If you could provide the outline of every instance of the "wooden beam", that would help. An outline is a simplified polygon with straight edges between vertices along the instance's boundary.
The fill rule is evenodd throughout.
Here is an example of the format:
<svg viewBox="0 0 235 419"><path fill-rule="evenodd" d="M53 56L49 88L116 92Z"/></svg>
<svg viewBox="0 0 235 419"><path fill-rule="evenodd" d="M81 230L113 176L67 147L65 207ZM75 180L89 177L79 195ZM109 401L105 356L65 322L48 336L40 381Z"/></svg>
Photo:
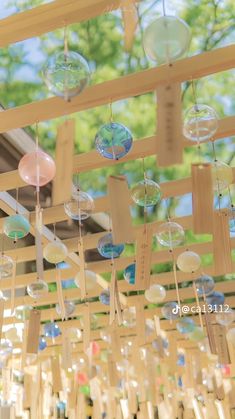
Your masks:
<svg viewBox="0 0 235 419"><path fill-rule="evenodd" d="M167 82L167 64L161 66L124 76L118 79L108 81L89 87L80 95L67 102L61 98L55 97L27 104L2 112L0 116L0 132L6 132L15 128L25 127L39 122L82 111L104 105L110 102L110 96L113 102L144 94L151 92L161 85ZM176 61L173 65L172 70L172 83L177 82L182 82L193 78L196 79L230 69L234 67L235 44L191 57Z"/></svg>
<svg viewBox="0 0 235 419"><path fill-rule="evenodd" d="M12 257L16 256L18 263L35 260L36 256L36 251L35 246L26 246L28 247L17 248L13 250L6 250L6 254ZM106 232L102 232L84 236L84 250L92 249L96 248L98 241ZM177 222L186 230L191 229L192 227L192 216L187 216L174 219ZM68 249L69 253L77 250L77 237L73 238L62 240ZM154 235L155 234L159 226L163 221L157 221L149 223L149 227L151 227ZM213 245L209 242L207 243L197 243L198 250L200 246L205 249L207 248L208 253L212 252L211 247L208 251L208 246ZM134 228L135 235L144 231L144 225L139 225ZM165 250L161 250L154 253L163 254L167 256L169 252ZM105 261L108 267L110 263L109 261ZM43 244L46 244L47 240L44 240ZM178 248L178 250L180 251L181 248ZM93 263L99 263L98 261ZM77 267L75 265L75 270ZM24 250L27 249L27 252ZM133 254L133 258L135 257ZM1 207L1 200L0 205ZM192 245L195 246L195 244Z"/></svg>
<svg viewBox="0 0 235 419"><path fill-rule="evenodd" d="M167 272L156 274L152 274L150 278L150 284L158 283L164 286L174 285L174 276L172 271ZM31 283L36 280L37 276L36 272L34 272L15 276L15 288L17 289L25 287ZM74 278L77 273L77 270L73 268L61 269L61 280L66 281ZM118 281L119 292L126 293L135 290L134 286L129 284L123 279ZM214 276L222 276L224 271L216 271L214 265L210 265L203 268L203 273L207 275ZM55 283L55 269L51 269L44 272L44 280L48 283ZM1 280L1 290L4 291L9 290L11 286L11 278L6 278ZM177 275L177 279L178 283L186 282L190 280L189 279L188 274L179 271ZM89 297L93 297L98 296L103 287L98 284L94 289L89 291L88 294ZM230 273L233 273L235 270L235 263L233 263L232 269ZM80 291L78 288L78 294L80 299ZM223 282L225 286L227 282ZM106 282L106 288L108 285Z"/></svg>
<svg viewBox="0 0 235 419"><path fill-rule="evenodd" d="M23 12L12 15L0 21L0 47L2 48L8 45L31 38L39 36L45 33L51 32L66 25L85 21L107 13L120 7L121 0L58 0L50 3L39 6Z"/></svg>
<svg viewBox="0 0 235 419"><path fill-rule="evenodd" d="M129 161L154 155L158 152L159 139L157 135L134 141L131 151L124 157L121 160L117 161L109 159L105 159L97 153L95 149L89 152L75 155L73 159L73 168L74 172L82 173L100 168L109 167ZM0 191L5 191L22 187L26 185L19 176L18 169L0 174ZM231 116L219 120L219 128L215 135L214 139L220 139L229 136L235 135L235 116ZM194 146L195 144L190 141L184 139L183 143L184 147ZM0 119L1 121L1 114Z"/></svg>
<svg viewBox="0 0 235 419"><path fill-rule="evenodd" d="M104 310L104 305L98 302L91 302L90 305L90 310L91 314L100 313L104 314L98 318L99 327L106 327L109 323L108 317L109 311L109 306L105 306ZM42 310L41 317L41 323L49 320L59 320L60 318L57 314L55 308ZM144 312L145 318L151 319L155 314L162 319L161 307L149 308L146 304ZM192 289L188 288L189 289L183 289L182 301L192 297L193 302L185 304L191 308L195 306L196 302L190 294L190 290L192 294ZM63 323L66 327L81 326L80 321L77 319L72 319L65 322L61 322L61 327L63 327ZM84 304L80 304L76 306L75 312L73 314L74 318L83 315L83 310ZM226 296L226 304L231 308L235 308L235 296ZM175 289L168 292L164 302L175 301ZM130 307L135 305L137 300L138 300L138 296L133 296L128 298L128 306ZM14 317L10 317L4 316L4 325L14 324L15 322ZM52 303L50 304L55 304L56 300L55 296L56 292L54 292L46 299ZM74 292L75 290L71 290L66 295L72 300L77 299ZM223 287L224 283L222 282L215 286L217 291L224 292ZM167 329L175 329L175 324L171 322L166 323ZM234 286L235 285L231 282L227 293L231 293ZM27 300L31 297L26 297L25 304L30 303ZM18 297L19 303L20 301L20 297Z"/></svg>

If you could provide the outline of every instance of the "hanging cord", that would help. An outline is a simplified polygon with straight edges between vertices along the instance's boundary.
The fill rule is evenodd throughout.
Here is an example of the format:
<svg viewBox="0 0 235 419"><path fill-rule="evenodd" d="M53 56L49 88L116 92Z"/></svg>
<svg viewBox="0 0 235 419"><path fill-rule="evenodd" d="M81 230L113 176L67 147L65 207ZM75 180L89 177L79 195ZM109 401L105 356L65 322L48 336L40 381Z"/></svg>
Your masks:
<svg viewBox="0 0 235 419"><path fill-rule="evenodd" d="M221 211L221 200L223 196L223 195L220 188L220 182L218 172L217 163L218 161L216 155L215 144L213 139L211 139L212 151L213 151L214 165L216 177L216 185L218 197L218 201L219 211Z"/></svg>
<svg viewBox="0 0 235 419"><path fill-rule="evenodd" d="M112 138L111 139L111 144L113 160L118 160L117 156L116 158L115 149L115 144L113 142L113 130L112 126L113 122L113 106L112 101L110 98L109 108L110 114L109 119L109 123L110 125Z"/></svg>
<svg viewBox="0 0 235 419"><path fill-rule="evenodd" d="M147 176L146 174L145 161L143 157L142 160L143 175L144 179L144 232L146 236L147 234L147 214L148 216L147 207L147 184L146 186Z"/></svg>
<svg viewBox="0 0 235 419"><path fill-rule="evenodd" d="M110 101L109 105L110 113L110 118L109 116L110 123L113 123L113 104L111 98Z"/></svg>
<svg viewBox="0 0 235 419"><path fill-rule="evenodd" d="M231 209L235 208L234 207L233 200L232 202L232 197L231 193L230 186L226 187L228 188L228 192L230 204Z"/></svg>
<svg viewBox="0 0 235 419"><path fill-rule="evenodd" d="M53 223L53 229L54 241L56 241L56 223Z"/></svg>
<svg viewBox="0 0 235 419"><path fill-rule="evenodd" d="M193 78L191 78L192 92L193 96L194 108L196 112L199 112L198 102L197 97L196 88L196 84ZM199 134L198 119L196 119L196 123L197 139L197 145L198 159L199 163L200 163L202 159L201 148L199 136Z"/></svg>
<svg viewBox="0 0 235 419"><path fill-rule="evenodd" d="M166 210L166 214L167 222L170 222L171 220L171 218L167 202L168 201L166 197L164 200Z"/></svg>
<svg viewBox="0 0 235 419"><path fill-rule="evenodd" d="M68 60L68 30L67 26L65 26L64 31L64 60L65 64L64 75L64 100L67 102L69 102L68 89L68 76L66 67Z"/></svg>
<svg viewBox="0 0 235 419"><path fill-rule="evenodd" d="M4 241L5 235L6 234L2 233L2 238L1 249L1 253L3 257L4 254Z"/></svg>
<svg viewBox="0 0 235 419"><path fill-rule="evenodd" d="M39 211L40 205L40 185L39 187L40 179L40 173L39 158L38 154L39 148L39 137L38 124L36 121L36 204Z"/></svg>
<svg viewBox="0 0 235 419"><path fill-rule="evenodd" d="M201 308L198 295L195 282L193 278L193 288L196 301L196 302L199 312L198 311L200 324L202 330L204 330L203 325L202 315Z"/></svg>
<svg viewBox="0 0 235 419"><path fill-rule="evenodd" d="M179 313L180 317L182 316L181 309L181 303L179 291L179 288L177 276L177 271L175 257L173 250L173 249L172 245L169 250L169 252L171 256L173 267L173 271L175 286L177 299L177 303L179 308Z"/></svg>
<svg viewBox="0 0 235 419"><path fill-rule="evenodd" d="M198 104L196 90L196 84L193 78L191 78L191 82L192 88L193 99L195 106L196 111L198 111Z"/></svg>
<svg viewBox="0 0 235 419"><path fill-rule="evenodd" d="M4 235L5 237L4 233L2 233L2 237L1 250L1 256L3 259L4 255ZM0 281L2 278L2 271L0 271Z"/></svg>
<svg viewBox="0 0 235 419"><path fill-rule="evenodd" d="M230 212L229 217L231 222L234 223L234 227L231 228L234 228L235 226L235 212L234 205L232 199L231 191L229 185L228 186L228 192L230 204Z"/></svg>
<svg viewBox="0 0 235 419"><path fill-rule="evenodd" d="M82 212L81 208L79 204L79 199L77 200L78 220L78 251L80 259L80 281L81 299L85 301L87 293L86 288L85 266L85 259L83 242L82 233Z"/></svg>
<svg viewBox="0 0 235 419"><path fill-rule="evenodd" d="M78 171L74 173L73 178L73 184L75 187L77 192L81 191L80 190L79 179L79 173Z"/></svg>
<svg viewBox="0 0 235 419"><path fill-rule="evenodd" d="M181 303L180 299L178 282L177 277L177 273L176 264L173 246L172 243L172 238L171 231L169 228L169 238L170 246L169 251L172 261L173 271L175 286L176 290L177 302L178 303L180 318L182 314L181 311ZM167 222L170 222L171 220L170 214L168 209L167 200L166 198L164 201L166 206Z"/></svg>
<svg viewBox="0 0 235 419"><path fill-rule="evenodd" d="M68 28L66 25L64 28L64 55L65 61L67 61L68 51Z"/></svg>
<svg viewBox="0 0 235 419"><path fill-rule="evenodd" d="M162 8L163 16L166 16L166 7L165 0L162 0Z"/></svg>
<svg viewBox="0 0 235 419"><path fill-rule="evenodd" d="M16 203L15 214L18 214L18 209L19 195L19 190L20 189L16 188Z"/></svg>

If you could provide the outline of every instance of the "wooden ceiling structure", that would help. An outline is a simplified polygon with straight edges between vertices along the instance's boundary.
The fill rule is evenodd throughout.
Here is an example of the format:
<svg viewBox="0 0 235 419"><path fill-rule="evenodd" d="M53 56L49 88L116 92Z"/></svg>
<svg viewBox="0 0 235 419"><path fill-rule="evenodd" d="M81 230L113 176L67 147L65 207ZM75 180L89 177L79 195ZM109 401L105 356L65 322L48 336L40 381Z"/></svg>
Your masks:
<svg viewBox="0 0 235 419"><path fill-rule="evenodd" d="M176 61L171 66L165 65L131 74L88 87L82 94L67 102L57 96L2 111L0 115L0 133L4 133L55 118L72 115L82 111L155 91L169 82L169 73L171 83L182 83L189 80L202 78L217 73L233 69L235 65L235 44ZM94 18L120 8L124 5L121 0L58 0L53 2L7 18L1 21L0 30L0 47L6 47L11 44L50 32L62 27ZM103 314L99 319L99 330L91 330L91 341L99 340L102 348L107 344L101 341L100 330L107 327L109 323L109 308L93 298L100 296L101 289L109 289L110 283L102 278L102 274L112 272L112 264L110 260L86 261L86 268L97 273L97 287L88 293L86 301L82 301L79 289L63 289L63 299L77 301L76 309L71 319L62 322L54 307L42 309L41 322L56 320L62 329L75 326L81 328L79 316L83 316L89 306L90 313ZM95 150L86 153L74 155L72 163L73 171L78 173L91 171L103 167L111 167L121 163L150 156L157 156L162 141L157 132L150 137L135 140L131 150L120 162L102 158ZM122 308L134 306L143 308L144 318L162 317L160 307L150 309L143 295L137 291L143 291L144 287L131 285L121 279L118 283L120 300ZM0 173L0 209L10 216L15 212L16 202L10 193L14 189L26 187L16 170ZM53 234L46 226L68 220L63 203L43 209L43 244L53 240ZM161 183L162 197L167 198L182 196L193 192L193 178L189 177L173 181ZM70 267L61 271L62 280L69 280L79 271L80 261L77 251L78 245L78 237L70 237L62 241L69 250L67 261ZM176 291L174 287L174 272L151 274L150 281L167 287L165 302L176 300ZM210 241L180 246L174 250L175 257L188 248L201 256L209 254L213 255L215 245L212 234ZM15 306L26 304L36 306L51 306L58 302L57 292L49 292L45 298L34 301L28 295L15 297ZM31 245L4 252L17 260L17 264L36 260L36 247ZM161 329L171 334L177 341L177 346L185 348L196 348L197 344L183 338L175 328L175 324L170 321L161 319ZM219 126L213 141L235 135L235 116L230 116L219 120ZM225 293L226 302L231 308L235 308L234 280L222 281L217 280L215 290ZM210 266L202 267L202 272L215 277L235 273L235 261L230 265L230 269L217 267L214 260ZM169 250L159 249L152 252L151 265L171 262L172 255ZM22 289L35 280L37 276L36 271L31 273L15 275L15 289ZM97 248L98 241L103 235L103 231L83 236L84 251ZM110 213L110 197L106 196L95 199L95 213ZM121 257L115 260L115 269L120 272L130 264L135 262L136 255L126 257ZM193 230L194 214L173 219L186 230ZM43 358L55 354L61 344L61 339L57 338L39 356ZM35 235L35 213L18 204L18 213L27 214L31 224L31 234ZM180 288L180 302L194 299L192 287ZM123 340L138 335L138 327L130 330L120 327L120 336ZM49 283L55 283L55 269L45 270L45 280ZM1 279L1 291L11 290L12 278ZM179 284L199 276L191 276L179 271L178 276ZM163 221L157 221L147 224L153 236L156 232L158 227ZM4 315L3 324L8 325L16 323L15 317ZM144 232L145 226L141 225L133 228L135 238ZM182 137L182 148L190 147L194 144ZM74 352L83 352L82 341L73 347ZM230 239L231 250L235 248L235 238ZM11 303L8 299L5 303L5 309L10 309ZM4 221L4 216L0 221L1 229ZM195 322L199 324L199 318L195 315ZM235 181L235 167L233 173L233 184ZM146 345L154 338L148 337ZM133 205L130 195L129 204ZM136 295L129 295L134 290Z"/></svg>

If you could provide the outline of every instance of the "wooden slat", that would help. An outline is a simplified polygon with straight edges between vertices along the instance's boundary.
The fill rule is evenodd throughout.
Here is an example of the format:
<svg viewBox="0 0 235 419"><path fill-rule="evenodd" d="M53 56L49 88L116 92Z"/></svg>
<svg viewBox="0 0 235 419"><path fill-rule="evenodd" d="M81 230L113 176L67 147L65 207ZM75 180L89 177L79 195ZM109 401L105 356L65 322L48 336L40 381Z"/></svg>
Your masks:
<svg viewBox="0 0 235 419"><path fill-rule="evenodd" d="M136 249L136 259L135 282L135 287L139 289L147 289L150 284L150 275L152 260L152 242L153 238L151 226L147 225L143 228L143 232L137 232Z"/></svg>
<svg viewBox="0 0 235 419"><path fill-rule="evenodd" d="M111 272L111 265L109 261L103 260L102 261L92 262L87 263L87 268L96 272L97 274L107 272ZM212 242L206 242L202 243L193 243L189 248L201 255L204 254L211 254L213 251L213 246ZM170 256L169 251L165 250L155 251L152 254L152 264L168 262L170 261ZM129 264L134 263L135 255L127 257L122 257L115 260L115 267L119 270L124 269ZM17 259L19 263L25 261L31 260L35 260L35 254L30 257L25 255L27 248L22 248L15 251L17 255ZM211 275L223 275L227 272L228 273L232 272L232 266L230 270L220 269L214 269ZM2 289L10 289L10 279L2 279ZM76 244L76 240L74 239L70 247L69 252L76 251L77 247ZM21 286L23 277L18 278L18 275L16 278L16 287L18 288ZM184 246L177 248L175 253L177 257L185 248ZM52 281L53 270L47 278L48 282ZM29 276L29 277L26 276L25 285L34 277ZM231 241L232 248L235 248L235 238L232 238ZM9 256L13 256L13 250L4 252ZM74 271L69 271L68 277L71 277L69 272L76 272L76 267L74 267ZM139 229L139 233L141 236L142 231ZM62 269L62 278L64 278ZM62 242L66 244L66 241Z"/></svg>
<svg viewBox="0 0 235 419"><path fill-rule="evenodd" d="M53 205L57 205L63 203L67 201L71 198L72 186L73 162L74 145L75 135L75 120L66 120L63 124L59 126L57 134L56 149L55 159L56 167L56 175L53 181L53 188L52 199Z"/></svg>
<svg viewBox="0 0 235 419"><path fill-rule="evenodd" d="M144 295L142 295L136 297L136 305L135 303L136 309L136 314L137 334L137 345L140 346L144 345L146 341L145 329L145 325L144 308L145 300Z"/></svg>
<svg viewBox="0 0 235 419"><path fill-rule="evenodd" d="M112 11L120 7L120 0L86 0L85 2L82 0L59 0L39 6L27 11L16 14L1 20L0 29L0 47L2 48L8 45L30 38L42 35L42 34L56 30L58 28L74 23L81 22Z"/></svg>
<svg viewBox="0 0 235 419"><path fill-rule="evenodd" d="M31 310L30 313L29 323L28 327L27 344L26 352L30 354L37 354L38 352L39 341L40 329L41 311L37 310Z"/></svg>
<svg viewBox="0 0 235 419"><path fill-rule="evenodd" d="M216 290L222 292L226 294L233 293L234 289L234 281L222 282L224 281L216 283ZM60 320L60 317L57 313L54 308L52 309L43 309L41 316L41 321L47 321L52 319L56 320ZM182 301L190 298L194 298L191 288L181 290L182 295ZM167 291L165 301L165 302L174 300L176 296L174 291L176 290L172 289ZM71 290L64 295L70 300L77 300L77 295L75 290ZM8 325L14 323L15 319L11 317L4 316L3 323L4 325ZM83 305L77 305L74 314L74 316L82 315L83 311ZM103 319L99 319L100 326L104 326L108 325L108 318L106 315ZM118 282L122 284L121 290L126 292L128 291L126 281L123 280ZM102 310L102 305L91 305L92 312ZM163 284L164 286L164 282L162 282L162 278L163 274L158 274L155 282ZM173 327L172 323L163 321L161 319L161 327L167 324L169 329ZM135 304L135 299L128 299L128 305L130 306ZM226 298L226 303L234 306L235 302L235 298L233 298L232 303L228 301L228 298ZM72 321L70 325L75 327L77 321L77 326L80 327L80 323L76 320L74 325ZM98 296L100 292L94 292L93 296ZM170 277L171 273L172 272L168 272L164 275ZM210 274L210 271L205 270L205 274ZM152 317L153 313L150 312L149 316ZM233 267L233 272L235 269L235 264ZM56 295L52 295L56 300ZM158 315L161 315L160 311L158 311ZM22 301L19 301L19 304L22 304ZM171 282L167 281L167 285ZM29 298L26 302L29 303ZM68 324L65 321L64 324Z"/></svg>
<svg viewBox="0 0 235 419"><path fill-rule="evenodd" d="M213 326L215 341L215 343L218 356L218 360L220 364L230 364L230 360L227 342L226 338L226 334L227 332L225 327L217 324Z"/></svg>
<svg viewBox="0 0 235 419"><path fill-rule="evenodd" d="M211 165L207 163L201 163L197 164L192 164L192 189L193 227L194 233L198 234L213 233L213 209L214 199L212 179Z"/></svg>
<svg viewBox="0 0 235 419"><path fill-rule="evenodd" d="M1 341L2 333L2 328L4 321L4 299L0 299L0 339Z"/></svg>
<svg viewBox="0 0 235 419"><path fill-rule="evenodd" d="M169 81L166 85L157 87L157 130L159 141L156 143L157 147L157 164L161 167L166 167L170 165L183 163L183 147L182 124L181 88L181 83L171 83L171 66L168 70L169 77Z"/></svg>
<svg viewBox="0 0 235 419"><path fill-rule="evenodd" d="M171 327L163 327L163 329L168 330L167 335L172 337L173 339L177 340L177 347L180 348L186 347L197 348L196 343L190 342L185 339L175 328L173 324ZM50 354L55 353L60 351L60 347L62 343L62 338L57 338L54 342L48 340L48 347L46 350L39 354L39 356L46 357ZM137 328L132 328L131 330L127 328L120 328L119 331L119 337L120 343L126 343L127 338L133 341L137 334ZM97 331L92 331L92 341L99 341L100 349L107 348L107 343L100 340L100 330L95 330ZM144 313L145 318L151 318L160 309L153 309L149 310L145 310ZM83 352L83 345L80 341L78 344L73 344L72 352ZM146 337L146 346L150 344L155 338L154 333ZM69 322L63 323L64 327L69 327L75 322L70 320ZM231 297L229 297L228 302L232 308L234 305L234 296L233 299L233 303ZM195 322L195 324L198 324L198 317L194 316L193 319ZM14 347L16 348L20 348L22 344L15 344ZM169 321L162 320L163 323L169 323ZM233 329L234 324L228 327ZM212 323L215 324L215 319ZM132 354L135 356L135 353Z"/></svg>
<svg viewBox="0 0 235 419"><path fill-rule="evenodd" d="M104 82L87 88L82 94L74 98L71 102L67 102L58 97L55 97L31 103L7 110L1 113L0 124L0 132L6 132L12 129L24 127L35 124L37 122L55 118L88 109L91 109L109 103L111 97L113 102L153 91L160 85L167 82L167 66L163 65L159 67L124 76L118 79ZM172 71L172 83L177 82L181 82L193 78L198 78L233 68L234 66L235 44L227 47L221 48L195 56L176 61L173 66Z"/></svg>
<svg viewBox="0 0 235 419"><path fill-rule="evenodd" d="M61 374L59 358L57 356L53 356L51 359L52 380L52 385L54 394L55 393L57 393L61 391L63 387L62 386Z"/></svg>
<svg viewBox="0 0 235 419"><path fill-rule="evenodd" d="M213 249L214 261L215 269L227 271L232 269L232 259L231 250L232 246L230 237L229 222L229 217L226 211L222 210L214 213L213 222Z"/></svg>
<svg viewBox="0 0 235 419"><path fill-rule="evenodd" d="M122 0L121 3L122 16L124 24L124 42L125 50L127 51L131 51L133 44L136 30L138 22L138 15L137 10L135 4L135 0Z"/></svg>
<svg viewBox="0 0 235 419"><path fill-rule="evenodd" d="M57 302L57 292L51 292L41 300L38 300L35 304L35 306L54 304ZM228 281L225 286L224 281L217 285L216 289L225 293L233 292L234 288L234 284L233 281ZM79 293L78 289L69 289L63 291L64 299L71 300L79 300ZM93 306L91 303L91 312L102 312L106 311L109 312L109 308L104 306L100 303L95 303ZM28 295L23 297L16 297L16 306L26 304L32 304L32 300ZM194 298L193 293L191 288L186 289L181 289L181 299ZM169 301L174 300L175 296L175 290L166 291L167 293L165 301ZM134 305L135 303L135 297L128 297L127 301L129 306ZM77 314L82 313L84 305L80 304L78 307L78 311ZM6 300L5 305L5 309L10 308L10 302ZM100 295L97 292L96 295ZM131 287L128 289L131 290ZM230 271L233 272L233 270Z"/></svg>
<svg viewBox="0 0 235 419"><path fill-rule="evenodd" d="M164 286L167 285L174 284L174 279L173 272L166 272L158 274L152 274L150 278L150 283L160 283ZM30 284L36 280L37 276L36 272L32 273L25 274L16 276L16 289L20 288L25 287ZM77 269L71 268L61 270L61 280L68 280L72 278L77 274ZM213 265L209 265L204 268L203 271L206 275L215 276L223 275L223 272L217 271L216 273ZM56 270L53 269L45 271L44 280L49 283L53 283L55 280L55 271ZM120 292L127 292L133 290L132 286L122 279L118 284ZM177 274L177 280L179 284L188 280L188 274L179 271ZM1 279L1 290L4 291L10 289L10 279ZM88 296L91 297L98 296L102 288L98 286L91 291L89 291ZM235 263L233 265L231 273L235 270ZM80 298L80 292L78 288L78 295Z"/></svg>
<svg viewBox="0 0 235 419"><path fill-rule="evenodd" d="M114 244L125 243L129 243L134 242L135 238L132 225L132 220L130 212L130 194L125 176L110 176L108 179L108 193L110 209L110 213L112 221L112 236Z"/></svg>
<svg viewBox="0 0 235 419"><path fill-rule="evenodd" d="M90 327L91 329L90 316L90 304L86 303L84 306L83 311L84 332L83 333L83 344L85 354L86 352L89 347L91 338L90 339L91 332Z"/></svg>
<svg viewBox="0 0 235 419"><path fill-rule="evenodd" d="M158 152L159 143L160 139L158 135L150 137L134 141L132 148L128 154L118 161L109 159L105 159L101 156L95 150L85 153L75 155L73 159L73 170L80 173L100 168L114 166L114 165L149 156L154 155ZM18 169L0 174L0 191L10 190L26 186L18 174ZM214 139L224 138L230 136L235 135L235 116L231 116L220 120L218 130L215 135ZM183 139L184 147L195 145L191 141ZM169 183L172 184L172 194L175 189L175 181ZM52 212L52 208L47 210ZM177 189L177 193L181 193ZM235 179L235 173L234 175L234 181Z"/></svg>

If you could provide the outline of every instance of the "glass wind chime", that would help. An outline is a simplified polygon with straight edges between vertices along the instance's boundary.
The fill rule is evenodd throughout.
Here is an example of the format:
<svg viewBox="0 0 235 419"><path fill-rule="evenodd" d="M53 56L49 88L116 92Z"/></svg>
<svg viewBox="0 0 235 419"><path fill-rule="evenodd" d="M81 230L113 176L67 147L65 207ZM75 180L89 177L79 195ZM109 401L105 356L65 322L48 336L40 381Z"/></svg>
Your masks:
<svg viewBox="0 0 235 419"><path fill-rule="evenodd" d="M40 204L40 187L44 186L50 182L54 178L56 171L54 160L46 153L39 149L38 140L38 128L36 125L36 147L35 151L25 154L19 163L18 170L20 176L25 183L36 188L36 203L35 212L36 216L35 227L36 262L37 274L37 280L29 285L28 284L27 290L28 294L35 300L45 295L48 291L48 284L44 281L43 264L42 239L42 210Z"/></svg>
<svg viewBox="0 0 235 419"><path fill-rule="evenodd" d="M29 233L30 229L30 223L26 217L18 213L18 190L16 190L16 203L15 214L9 216L4 219L3 228L3 232L9 239L13 240L14 244L14 248L16 247L18 239L22 239ZM15 283L16 269L17 259L14 260L10 257L4 254L4 238L2 241L2 251L0 259L0 278L6 278L11 277L11 313L13 314L15 307Z"/></svg>
<svg viewBox="0 0 235 419"><path fill-rule="evenodd" d="M145 30L143 40L144 49L148 57L159 64L171 63L180 58L186 53L189 47L191 39L191 32L189 27L185 21L175 16L167 15L165 1L163 0L162 4L163 8L163 14L152 22L149 25Z"/></svg>
<svg viewBox="0 0 235 419"><path fill-rule="evenodd" d="M76 96L82 93L83 91L88 85L90 81L90 70L87 62L83 56L76 52L68 50L68 35L67 28L64 29L64 50L55 54L44 68L43 73L43 78L48 89L55 95L63 98L67 101L70 101L72 97Z"/></svg>
<svg viewBox="0 0 235 419"><path fill-rule="evenodd" d="M128 128L122 124L113 121L112 103L110 103L110 119L109 123L102 125L97 132L95 138L95 146L100 155L108 159L118 160L124 157L130 150L132 146L133 140L132 134Z"/></svg>
<svg viewBox="0 0 235 419"><path fill-rule="evenodd" d="M79 223L78 224L78 228L79 232L78 239L78 251L80 259L80 270L76 277L75 284L80 288L81 292L81 298L85 300L87 292L93 288L95 282L94 277L96 276L92 272L85 270L84 248L83 244L82 229L82 222L88 218L92 213L94 209L94 202L92 198L89 194L85 192L80 189L78 173L73 178L72 199L64 204L64 209L69 218Z"/></svg>

